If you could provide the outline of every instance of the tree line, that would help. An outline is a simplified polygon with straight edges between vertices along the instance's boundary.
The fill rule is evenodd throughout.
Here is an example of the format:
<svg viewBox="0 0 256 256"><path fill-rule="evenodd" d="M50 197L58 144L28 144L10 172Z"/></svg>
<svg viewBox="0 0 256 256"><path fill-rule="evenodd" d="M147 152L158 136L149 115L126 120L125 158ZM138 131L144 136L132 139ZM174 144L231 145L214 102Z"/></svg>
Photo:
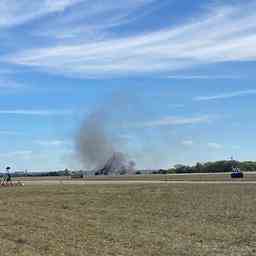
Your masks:
<svg viewBox="0 0 256 256"><path fill-rule="evenodd" d="M159 174L164 174L171 173L175 174L190 173L210 173L227 172L231 172L233 167L239 168L241 171L246 172L256 172L256 161L243 161L243 162L231 160L230 161L224 160L220 161L202 163L198 163L192 166L178 164L171 168L166 170L162 169L154 172L152 173Z"/></svg>

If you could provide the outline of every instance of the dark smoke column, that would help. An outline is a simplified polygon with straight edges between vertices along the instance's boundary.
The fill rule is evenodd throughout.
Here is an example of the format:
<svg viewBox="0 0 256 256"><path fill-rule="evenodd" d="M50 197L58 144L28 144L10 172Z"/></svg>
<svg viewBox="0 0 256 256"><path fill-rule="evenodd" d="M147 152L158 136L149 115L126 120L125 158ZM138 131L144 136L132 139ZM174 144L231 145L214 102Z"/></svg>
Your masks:
<svg viewBox="0 0 256 256"><path fill-rule="evenodd" d="M98 170L97 173L99 175L120 175L131 174L134 172L135 162L131 161L127 161L127 160L124 154L119 152L117 152L112 155L112 156L106 163L103 168Z"/></svg>
<svg viewBox="0 0 256 256"><path fill-rule="evenodd" d="M107 119L105 113L98 113L91 115L88 119L84 121L79 131L77 138L77 148L79 156L86 169L94 170L96 174L101 175L112 175L125 174L132 173L135 166L135 162L126 160L126 155L114 149L113 140L108 134L106 130L107 124Z"/></svg>

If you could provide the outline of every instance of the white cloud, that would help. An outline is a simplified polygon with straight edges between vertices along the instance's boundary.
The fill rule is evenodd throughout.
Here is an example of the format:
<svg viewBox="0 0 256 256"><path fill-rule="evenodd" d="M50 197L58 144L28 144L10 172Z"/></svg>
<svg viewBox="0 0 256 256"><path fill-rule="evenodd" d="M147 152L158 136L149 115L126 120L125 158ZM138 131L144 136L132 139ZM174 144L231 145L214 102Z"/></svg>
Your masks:
<svg viewBox="0 0 256 256"><path fill-rule="evenodd" d="M197 65L201 65L233 61L247 61L256 60L256 15L254 10L255 4L223 8L219 8L199 18L197 17L191 22L184 25L180 25L175 28L162 30L139 35L113 39L107 38L98 42L87 42L65 43L61 45L30 49L13 54L5 57L4 60L9 63L17 64L31 67L35 67L46 71L60 73L66 75L71 75L87 77L101 77L148 73L159 73L185 69ZM101 12L97 8L96 12ZM106 6L104 10L106 13Z"/></svg>
<svg viewBox="0 0 256 256"><path fill-rule="evenodd" d="M37 32L37 34L50 35L57 37L71 37L82 32L89 32L91 30L106 28L116 26L130 21L135 17L130 18L128 14L139 8L156 1L157 0L128 0L124 1L106 0L107 1L97 0L92 1L86 0L42 0L38 1L24 0L1 0L0 5L0 27L10 27L31 22L32 21L40 18L41 23L45 23L45 27L43 24Z"/></svg>
<svg viewBox="0 0 256 256"><path fill-rule="evenodd" d="M214 100L227 99L237 97L243 96L254 95L256 94L256 89L252 89L250 90L246 90L238 91L227 93L223 93L211 96L199 96L194 98L195 101L209 101Z"/></svg>
<svg viewBox="0 0 256 256"><path fill-rule="evenodd" d="M192 146L193 145L193 141L191 140L184 140L180 143L184 146Z"/></svg>
<svg viewBox="0 0 256 256"><path fill-rule="evenodd" d="M73 113L72 111L68 110L30 110L20 109L16 109L14 110L0 110L0 116L1 114L12 115L29 115L42 116L46 116L63 115L68 115Z"/></svg>
<svg viewBox="0 0 256 256"><path fill-rule="evenodd" d="M184 125L188 125L199 124L208 123L212 120L211 119L209 116L205 116L187 117L182 117L170 116L166 116L168 117L164 117L158 120L153 121L145 122L142 124L140 124L144 127L150 127L165 126Z"/></svg>
<svg viewBox="0 0 256 256"><path fill-rule="evenodd" d="M8 27L25 23L34 19L53 13L63 11L67 8L72 6L82 1L83 0L42 0L38 1L24 0L0 0L0 27Z"/></svg>
<svg viewBox="0 0 256 256"><path fill-rule="evenodd" d="M61 140L36 140L35 143L41 146L50 147L52 146L57 147L62 146L71 145L71 143L67 141Z"/></svg>
<svg viewBox="0 0 256 256"><path fill-rule="evenodd" d="M177 80L226 80L241 79L244 77L238 76L217 76L201 75L171 75L166 78Z"/></svg>
<svg viewBox="0 0 256 256"><path fill-rule="evenodd" d="M45 0L44 3L44 9L46 9L48 13L49 12L63 11L64 10L68 7L72 6L81 2L83 1L81 0L54 0L56 1L50 0Z"/></svg>
<svg viewBox="0 0 256 256"><path fill-rule="evenodd" d="M222 145L214 142L210 142L207 144L209 148L214 149L221 149L224 147Z"/></svg>
<svg viewBox="0 0 256 256"><path fill-rule="evenodd" d="M63 45L63 42L67 42L71 41L76 43L81 42L85 43L89 41L94 42L101 40L112 34L112 29L135 21L140 17L146 15L156 8L160 4L154 5L157 0L128 0L124 1L106 0L108 1L97 0L91 1L81 0L79 4L75 5L66 12L63 12L61 15L55 16L47 21L44 20L40 25L31 31L31 34L42 37L47 37L51 39L55 39Z"/></svg>

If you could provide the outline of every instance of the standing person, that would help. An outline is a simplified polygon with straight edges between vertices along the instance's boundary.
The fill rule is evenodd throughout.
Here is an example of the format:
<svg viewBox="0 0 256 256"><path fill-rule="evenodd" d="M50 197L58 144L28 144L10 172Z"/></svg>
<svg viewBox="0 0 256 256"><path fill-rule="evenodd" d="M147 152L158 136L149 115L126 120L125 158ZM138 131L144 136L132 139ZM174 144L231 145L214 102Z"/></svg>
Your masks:
<svg viewBox="0 0 256 256"><path fill-rule="evenodd" d="M10 169L11 169L8 165L6 168L7 173L6 177L7 175L6 180L7 182L11 182L11 178Z"/></svg>
<svg viewBox="0 0 256 256"><path fill-rule="evenodd" d="M9 172L7 175L7 182L10 182L11 180L11 174Z"/></svg>

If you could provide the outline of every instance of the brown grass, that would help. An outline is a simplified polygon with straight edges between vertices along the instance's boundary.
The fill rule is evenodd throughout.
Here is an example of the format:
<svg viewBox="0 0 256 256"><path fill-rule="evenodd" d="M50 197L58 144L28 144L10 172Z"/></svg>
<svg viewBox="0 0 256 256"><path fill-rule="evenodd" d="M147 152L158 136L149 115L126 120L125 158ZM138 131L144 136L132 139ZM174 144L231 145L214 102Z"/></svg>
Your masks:
<svg viewBox="0 0 256 256"><path fill-rule="evenodd" d="M113 181L124 180L159 180L164 181L168 180L173 181L229 181L231 180L230 175L230 173L211 173L207 174L189 174L181 175L177 174L159 175L135 175L113 176L94 176L86 177L85 180L101 181L102 180L106 181L109 180ZM51 180L70 180L70 177L61 176L59 177L52 177L48 176L50 177L21 177L14 179L17 180L26 181ZM245 176L243 180L246 181L256 181L256 173L249 173L249 172L244 174ZM79 179L72 179L75 180L81 180Z"/></svg>
<svg viewBox="0 0 256 256"><path fill-rule="evenodd" d="M70 256L99 255L153 256L162 255L194 256L203 255L256 255L256 186L232 184L224 185L199 185L193 184L179 185L163 184L161 185L123 185L49 186L28 186L16 188L1 188L0 193L0 255L24 255L28 256L47 255L66 255Z"/></svg>

